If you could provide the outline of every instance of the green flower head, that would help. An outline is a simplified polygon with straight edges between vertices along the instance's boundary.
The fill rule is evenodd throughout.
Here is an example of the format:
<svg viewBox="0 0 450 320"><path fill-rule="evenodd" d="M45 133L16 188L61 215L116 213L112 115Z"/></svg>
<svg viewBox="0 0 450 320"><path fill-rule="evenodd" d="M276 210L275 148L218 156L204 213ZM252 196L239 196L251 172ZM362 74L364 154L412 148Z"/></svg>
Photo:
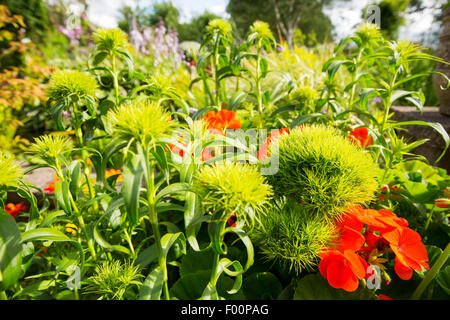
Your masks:
<svg viewBox="0 0 450 320"><path fill-rule="evenodd" d="M257 218L256 214L263 212L264 208L272 194L272 188L265 182L265 178L259 172L257 167L246 164L227 162L202 167L195 179L194 186L198 191L201 196L203 205L211 211L218 212L223 212L224 216L230 213L236 213L237 217L242 217L251 224Z"/></svg>
<svg viewBox="0 0 450 320"><path fill-rule="evenodd" d="M120 29L115 28L113 29L109 29L99 28L94 33L94 43L98 51L105 51L109 52L117 50L126 50L129 44L128 42L128 38L127 34Z"/></svg>
<svg viewBox="0 0 450 320"><path fill-rule="evenodd" d="M87 73L76 71L58 71L53 74L48 86L47 91L49 98L57 102L62 102L68 99L72 99L76 101L88 96L91 97L95 97L95 93L98 87L98 84L94 77Z"/></svg>
<svg viewBox="0 0 450 320"><path fill-rule="evenodd" d="M58 159L60 159L73 150L73 146L72 142L69 138L65 136L53 135L45 135L35 139L35 141L30 148L30 152L34 154L44 161L49 165L54 167L58 167Z"/></svg>
<svg viewBox="0 0 450 320"><path fill-rule="evenodd" d="M168 134L170 129L173 127L173 122L168 112L164 111L160 105L153 101L142 100L140 101L135 101L129 105L125 104L122 105L116 109L112 110L107 114L106 129L110 134L120 137L127 141L133 139L139 142L145 146L149 146L154 141Z"/></svg>
<svg viewBox="0 0 450 320"><path fill-rule="evenodd" d="M212 34L216 33L220 34L224 36L228 36L232 32L232 28L230 24L226 21L222 19L214 19L210 21L206 27L207 34L208 33Z"/></svg>
<svg viewBox="0 0 450 320"><path fill-rule="evenodd" d="M318 91L313 88L304 86L303 86L294 90L289 96L291 100L294 100L299 102L303 104L308 103L313 103L319 98L319 94Z"/></svg>
<svg viewBox="0 0 450 320"><path fill-rule="evenodd" d="M139 272L139 267L134 265L130 262L123 263L117 260L115 260L110 262L108 261L96 266L94 274L87 279L88 285L87 290L88 292L100 295L101 299L112 300L123 300L126 296L128 287L141 285L141 280L143 277ZM135 298L134 296L129 298Z"/></svg>
<svg viewBox="0 0 450 320"><path fill-rule="evenodd" d="M14 159L10 156L0 151L0 186L17 186L19 179L21 179L23 175L20 169L20 166L14 163Z"/></svg>
<svg viewBox="0 0 450 320"><path fill-rule="evenodd" d="M356 34L361 40L363 45L364 44L369 44L382 40L382 35L380 29L376 24L364 22L358 28L356 32Z"/></svg>
<svg viewBox="0 0 450 320"><path fill-rule="evenodd" d="M308 207L312 214L317 214L328 220L333 219L341 215L349 205L365 204L374 199L374 194L378 188L377 176L379 168L369 154L356 147L347 139L343 137L337 129L320 125L298 127L287 134L281 136L278 141L273 144L279 146L272 149L271 157L278 157L279 167L277 174L267 176L274 189L275 195L280 198L285 197Z"/></svg>
<svg viewBox="0 0 450 320"><path fill-rule="evenodd" d="M282 265L299 273L304 269L311 270L315 267L319 259L320 254L327 246L331 244L335 236L335 227L319 217L314 215L311 215L306 206L293 203L289 203L283 205L280 209L274 208L265 215L261 217L261 224L252 230L250 236L258 246L262 254L270 261L277 261Z"/></svg>
<svg viewBox="0 0 450 320"><path fill-rule="evenodd" d="M258 38L262 38L273 39L273 35L268 24L267 23L262 21L256 20L250 27L250 33L256 33Z"/></svg>

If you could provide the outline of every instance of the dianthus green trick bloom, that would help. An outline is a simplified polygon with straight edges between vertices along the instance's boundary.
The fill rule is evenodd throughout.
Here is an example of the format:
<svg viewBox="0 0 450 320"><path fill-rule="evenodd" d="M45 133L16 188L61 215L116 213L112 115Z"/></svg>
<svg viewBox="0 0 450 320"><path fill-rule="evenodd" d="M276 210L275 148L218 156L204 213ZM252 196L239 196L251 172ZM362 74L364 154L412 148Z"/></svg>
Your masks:
<svg viewBox="0 0 450 320"><path fill-rule="evenodd" d="M320 254L335 238L335 230L334 226L318 216L311 214L306 206L292 202L284 204L279 208L274 207L265 215L261 217L261 224L252 230L250 236L257 244L263 255L270 261L277 261L287 268L292 269L299 273L304 269L311 270L316 266L319 260Z"/></svg>
<svg viewBox="0 0 450 320"><path fill-rule="evenodd" d="M105 125L106 129L110 134L121 138L126 141L133 139L140 143L144 146L148 146L156 140L170 134L170 130L173 126L173 122L169 113L164 110L159 104L153 101L143 100L145 101L135 101L129 105L123 104L119 107L110 111L107 115L107 120Z"/></svg>
<svg viewBox="0 0 450 320"><path fill-rule="evenodd" d="M302 104L310 104L315 102L319 97L319 93L315 89L310 87L302 86L303 87L299 87L289 94L289 98L293 100L297 101Z"/></svg>
<svg viewBox="0 0 450 320"><path fill-rule="evenodd" d="M257 38L261 39L259 38L273 39L273 35L268 24L267 23L262 21L256 20L250 27L250 34L255 33Z"/></svg>
<svg viewBox="0 0 450 320"><path fill-rule="evenodd" d="M70 138L66 136L52 135L45 135L35 139L35 141L30 148L30 152L34 154L44 161L49 165L53 167L57 167L63 163L58 163L58 159L60 159L73 150L73 144Z"/></svg>
<svg viewBox="0 0 450 320"><path fill-rule="evenodd" d="M0 149L0 187L5 186L17 186L19 179L21 179L23 175L20 169L20 165L14 164L14 159L10 156L4 153Z"/></svg>
<svg viewBox="0 0 450 320"><path fill-rule="evenodd" d="M110 300L123 300L127 290L131 286L138 286L142 284L140 280L144 277L139 273L139 267L133 265L130 261L123 263L118 260L104 262L96 266L94 273L87 281L88 283L87 291L95 294L99 294L102 299Z"/></svg>
<svg viewBox="0 0 450 320"><path fill-rule="evenodd" d="M383 40L382 35L380 29L376 24L364 22L359 27L355 34L361 39L362 43L362 45L368 45Z"/></svg>
<svg viewBox="0 0 450 320"><path fill-rule="evenodd" d="M94 43L98 51L102 51L111 52L117 50L126 50L129 45L128 41L128 37L126 33L121 30L116 28L108 29L100 28L95 31L93 36L94 38Z"/></svg>
<svg viewBox="0 0 450 320"><path fill-rule="evenodd" d="M50 99L56 102L63 102L69 100L77 101L86 97L94 98L98 85L96 79L89 74L84 72L66 70L61 72L61 70L55 72L52 77L47 88L47 94Z"/></svg>
<svg viewBox="0 0 450 320"><path fill-rule="evenodd" d="M214 19L210 21L206 27L206 32L211 34L216 33L223 35L223 36L227 36L232 32L232 28L230 24L226 21L222 19Z"/></svg>
<svg viewBox="0 0 450 320"><path fill-rule="evenodd" d="M298 127L287 134L281 136L274 144L278 144L278 148L272 148L271 157L278 157L279 168L276 174L267 176L269 183L273 186L276 197L281 198L285 197L291 200L305 205L311 210L311 214L317 214L329 220L335 218L344 212L349 205L356 204L365 204L375 199L375 193L378 189L377 177L379 168L369 154L356 147L335 128L318 125Z"/></svg>
<svg viewBox="0 0 450 320"><path fill-rule="evenodd" d="M194 188L199 191L204 207L212 212L222 212L224 216L232 213L236 213L237 219L243 218L251 224L258 219L257 215L263 211L269 200L272 195L272 188L266 183L265 179L259 172L257 167L246 164L227 162L202 167L198 173L194 178Z"/></svg>

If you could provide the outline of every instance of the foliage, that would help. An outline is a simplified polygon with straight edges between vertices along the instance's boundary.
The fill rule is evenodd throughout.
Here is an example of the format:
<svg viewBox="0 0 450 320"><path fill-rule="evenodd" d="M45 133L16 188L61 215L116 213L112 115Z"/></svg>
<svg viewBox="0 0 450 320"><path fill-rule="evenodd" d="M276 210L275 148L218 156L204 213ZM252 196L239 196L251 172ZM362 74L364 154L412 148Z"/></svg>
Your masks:
<svg viewBox="0 0 450 320"><path fill-rule="evenodd" d="M279 299L347 299L404 298L408 287L415 298L448 298L448 228L449 177L443 170L428 165L425 158L413 155L413 149L426 140L407 142L398 137L397 131L408 125L426 125L438 130L448 147L450 139L441 125L420 121L400 123L391 120L391 105L400 100L422 110L424 96L412 82L429 74L428 69L416 74L412 66L416 61L440 61L412 43L387 41L374 25L364 25L334 48L331 44L309 48L278 43L272 24L257 20L248 24L243 43L233 33L233 23L220 19L208 20L199 50L191 50L189 63L175 63L181 56L167 55L156 64L158 51L145 52L142 46L133 48L138 32L143 36L146 29L130 27L130 36L118 29L96 29L93 48L78 61L62 62L45 89L48 100L44 115L50 114L57 132L41 135L26 150L28 159L37 165L22 172L11 156L1 152L0 205L1 298L16 299ZM43 166L55 171L55 179L44 191L24 181L26 175ZM15 192L26 201L27 207L6 202L8 192ZM158 36L177 44L177 36L159 27ZM272 163L278 166L273 175L263 175ZM371 288L377 276L384 281ZM39 206L33 189L42 197ZM28 70L29 78L40 72Z"/></svg>

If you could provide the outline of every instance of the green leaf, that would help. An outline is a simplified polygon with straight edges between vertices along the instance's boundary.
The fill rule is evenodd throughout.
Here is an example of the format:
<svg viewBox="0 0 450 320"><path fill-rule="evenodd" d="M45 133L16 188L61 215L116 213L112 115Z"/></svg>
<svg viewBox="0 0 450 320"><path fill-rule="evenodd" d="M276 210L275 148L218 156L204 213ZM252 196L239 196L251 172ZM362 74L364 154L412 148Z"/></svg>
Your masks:
<svg viewBox="0 0 450 320"><path fill-rule="evenodd" d="M439 162L441 159L445 154L450 144L450 138L444 127L440 123L436 123L421 121L405 121L403 122L399 122L391 123L390 122L389 127L394 128L405 126L414 125L427 126L432 128L438 132L443 139L445 144L445 146L444 150L437 160L434 162Z"/></svg>
<svg viewBox="0 0 450 320"><path fill-rule="evenodd" d="M181 183L173 183L166 187L157 194L155 198L155 202L157 203L162 200L164 196L171 194L178 193L183 193L189 191L191 191L191 186L187 183L179 182Z"/></svg>
<svg viewBox="0 0 450 320"><path fill-rule="evenodd" d="M268 300L266 299L276 300L281 293L283 288L280 282L276 276L269 272L259 272L252 274L248 277L244 279L243 286L243 291L247 299L252 300Z"/></svg>
<svg viewBox="0 0 450 320"><path fill-rule="evenodd" d="M182 277L176 281L170 290L172 296L173 296L180 300L195 300L201 298L208 283L210 278L210 270L202 270L195 273L190 273ZM236 294L227 294L227 288L230 288L233 284L233 280L227 276L223 276L218 280L216 288L218 296L224 298L228 300L243 300L246 298L240 289ZM211 291L210 294L214 294Z"/></svg>
<svg viewBox="0 0 450 320"><path fill-rule="evenodd" d="M122 193L127 210L127 217L131 225L136 225L139 221L139 199L140 191L142 180L144 173L141 163L137 157L133 157L131 161L126 164L123 174L123 180L121 192Z"/></svg>
<svg viewBox="0 0 450 320"><path fill-rule="evenodd" d="M84 254L83 249L80 243L70 238L63 233L56 229L50 228L39 228L31 230L25 232L21 234L22 242L39 241L54 241L69 242L73 244L73 245L79 250L81 269L84 263Z"/></svg>
<svg viewBox="0 0 450 320"><path fill-rule="evenodd" d="M160 266L156 266L156 267L147 277L141 287L139 295L139 300L160 300L164 279L164 272Z"/></svg>
<svg viewBox="0 0 450 320"><path fill-rule="evenodd" d="M107 57L109 53L105 51L100 51L94 56L93 60L93 64L94 66L99 64Z"/></svg>
<svg viewBox="0 0 450 320"><path fill-rule="evenodd" d="M347 292L342 289L335 289L328 284L327 280L318 273L316 274L311 274L304 277L299 280L294 295L294 300L376 300L377 298L374 292L360 285L356 291L352 292Z"/></svg>
<svg viewBox="0 0 450 320"><path fill-rule="evenodd" d="M436 281L447 294L450 295L450 266L447 266L445 269L441 270L437 276Z"/></svg>
<svg viewBox="0 0 450 320"><path fill-rule="evenodd" d="M113 245L104 239L98 229L98 227L103 219L113 213L114 211L119 209L124 203L124 198L119 198L111 202L104 214L96 221L93 227L93 237L96 242L102 247L106 249L123 253L127 255L132 255L129 249L120 245Z"/></svg>
<svg viewBox="0 0 450 320"><path fill-rule="evenodd" d="M266 59L265 58L261 58L260 61L260 77L263 78L267 75L268 71L268 63Z"/></svg>
<svg viewBox="0 0 450 320"><path fill-rule="evenodd" d="M75 161L69 168L71 172L71 179L69 187L69 189L71 193L74 200L76 201L78 195L80 182L81 170L81 164L79 161Z"/></svg>
<svg viewBox="0 0 450 320"><path fill-rule="evenodd" d="M58 203L67 215L72 215L72 206L69 198L70 194L69 185L67 181L59 181L54 184L54 191L55 197Z"/></svg>
<svg viewBox="0 0 450 320"><path fill-rule="evenodd" d="M326 117L324 114L320 113L313 113L315 114L311 114L301 115L294 119L290 125L291 129L296 127L300 125L308 122L311 120L315 120Z"/></svg>
<svg viewBox="0 0 450 320"><path fill-rule="evenodd" d="M184 234L181 232L178 233L166 233L161 239L161 244L163 251L164 257L166 258L171 248L177 246L184 255L186 252L186 240Z"/></svg>
<svg viewBox="0 0 450 320"><path fill-rule="evenodd" d="M22 255L22 250L21 235L16 223L9 213L6 212L2 209L0 209L0 291L6 290L17 282L21 273Z"/></svg>
<svg viewBox="0 0 450 320"><path fill-rule="evenodd" d="M187 254L181 259L180 271L180 275L183 276L190 274L195 273L202 270L211 270L213 265L214 253L210 250L204 250L200 251L191 251Z"/></svg>

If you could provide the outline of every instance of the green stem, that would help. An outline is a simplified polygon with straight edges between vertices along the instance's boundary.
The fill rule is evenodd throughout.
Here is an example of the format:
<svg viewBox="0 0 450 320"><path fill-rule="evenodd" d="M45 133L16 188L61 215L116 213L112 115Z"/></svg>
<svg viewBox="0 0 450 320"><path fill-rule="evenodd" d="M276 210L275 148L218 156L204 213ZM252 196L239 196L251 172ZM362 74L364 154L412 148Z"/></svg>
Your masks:
<svg viewBox="0 0 450 320"><path fill-rule="evenodd" d="M261 49L261 48L259 45L257 51L256 70L256 87L257 107L261 117L263 113L263 108L261 92L261 86L260 69Z"/></svg>
<svg viewBox="0 0 450 320"><path fill-rule="evenodd" d="M133 258L134 260L135 258L135 252L133 244L131 240L130 234L128 233L127 228L124 229L126 240L130 248ZM132 229L131 228L130 233L132 233Z"/></svg>
<svg viewBox="0 0 450 320"><path fill-rule="evenodd" d="M349 106L350 108L353 106L355 93L356 93L356 85L355 80L356 82L356 76L358 71L359 63L361 59L363 51L364 51L364 47L362 47L359 51L358 55L355 62L355 69L353 73L352 74L352 80L351 82L353 83L350 98L350 102Z"/></svg>
<svg viewBox="0 0 450 320"><path fill-rule="evenodd" d="M0 300L8 300L7 296L5 292L6 291L0 291Z"/></svg>
<svg viewBox="0 0 450 320"><path fill-rule="evenodd" d="M220 258L220 254L215 252L214 255L213 265L211 271L210 281L209 281L212 286L215 287L217 283L218 279L217 274L217 269L219 265Z"/></svg>
<svg viewBox="0 0 450 320"><path fill-rule="evenodd" d="M425 234L427 230L429 226L429 225L431 222L434 212L434 211L436 207L434 206L433 206L428 216L425 227L424 228L424 232Z"/></svg>
<svg viewBox="0 0 450 320"><path fill-rule="evenodd" d="M411 297L411 300L416 300L420 299L421 296L424 291L428 286L432 280L436 277L440 270L447 260L450 254L450 242L449 242L446 247L445 249L431 269L427 272L424 278L416 289Z"/></svg>
<svg viewBox="0 0 450 320"><path fill-rule="evenodd" d="M113 82L115 92L116 106L120 105L119 104L119 91L118 76L116 68L116 57L114 53L111 53L111 64L112 68L113 78L114 84Z"/></svg>
<svg viewBox="0 0 450 320"><path fill-rule="evenodd" d="M159 228L158 215L156 210L155 195L155 188L153 174L153 167L150 160L148 156L148 151L146 147L144 156L145 162L141 165L147 166L147 172L145 177L147 190L147 203L149 211L149 219L151 224L157 250L159 266L163 272L163 295L165 300L170 300L170 297L168 287L168 276L166 260L163 250L161 242L161 236Z"/></svg>

